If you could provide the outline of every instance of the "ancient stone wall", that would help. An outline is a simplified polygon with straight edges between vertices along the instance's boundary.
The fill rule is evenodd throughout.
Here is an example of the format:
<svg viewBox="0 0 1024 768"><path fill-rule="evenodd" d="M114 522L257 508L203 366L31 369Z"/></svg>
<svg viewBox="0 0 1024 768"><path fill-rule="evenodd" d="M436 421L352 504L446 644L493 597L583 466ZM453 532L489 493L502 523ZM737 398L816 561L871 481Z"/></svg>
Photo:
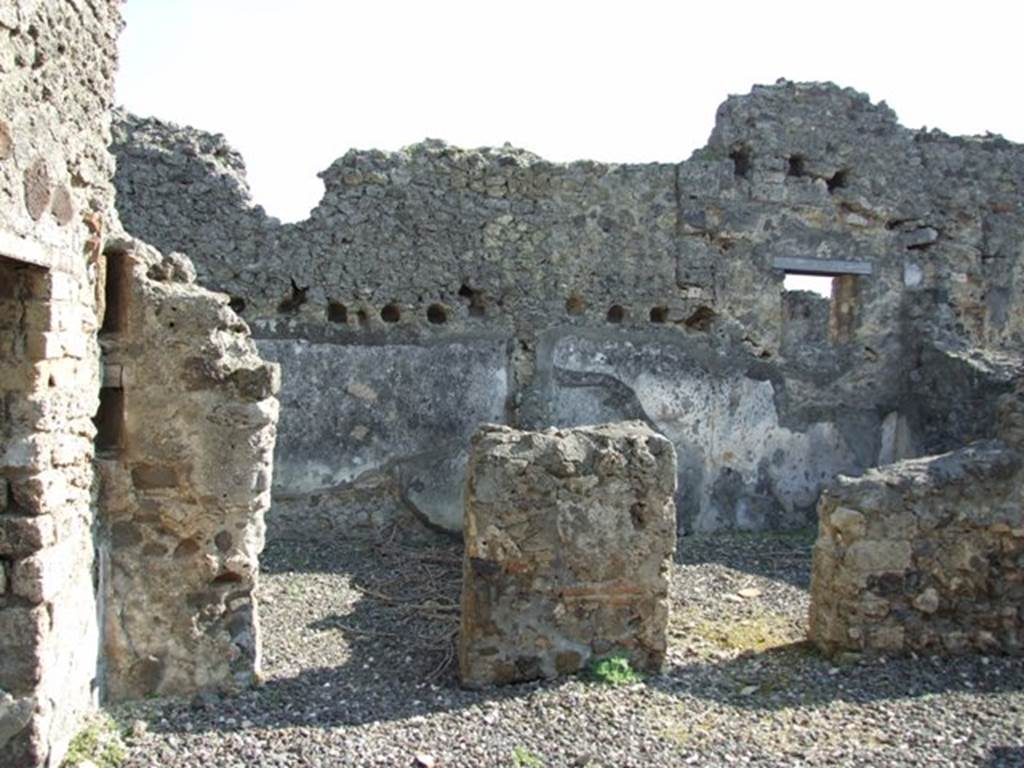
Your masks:
<svg viewBox="0 0 1024 768"><path fill-rule="evenodd" d="M251 683L259 669L259 642L254 593L269 496L277 407L278 367L259 359L245 325L226 305L228 299L195 286L192 265L177 253L163 256L141 242L125 239L107 243L108 258L124 282L120 319L101 336L107 367L119 377L103 390L105 438L99 463L103 471L101 577L104 588L104 660L109 697L114 699L185 693L210 688L235 688Z"/></svg>
<svg viewBox="0 0 1024 768"><path fill-rule="evenodd" d="M999 433L1003 440L978 441L951 453L900 462L869 471L859 478L841 478L821 499L819 537L815 546L811 589L810 636L826 653L851 652L894 653L957 653L972 649L988 652L1024 653L1024 464L1020 450L1024 443L1024 409L1018 399L1004 397Z"/></svg>
<svg viewBox="0 0 1024 768"><path fill-rule="evenodd" d="M0 259L0 360L3 406L0 418L0 584L0 757L0 765L44 764L51 752L61 753L81 713L95 703L97 691L98 609L94 587L92 438L97 386L95 330L88 287L67 274Z"/></svg>
<svg viewBox="0 0 1024 768"><path fill-rule="evenodd" d="M112 159L107 150L120 14L117 0L61 1L19 0L0 4L0 767L57 766L82 717L108 689L118 694L171 692L247 681L259 659L250 594L261 537L272 440L274 370L257 359L244 327L219 298L183 281L190 269L183 258L164 259L124 237L113 206ZM205 467L186 475L181 454L170 471L183 471L176 486L166 482L171 433L181 436L174 448L193 452ZM180 533L186 555L162 562L152 538L164 543ZM114 655L125 634L142 625L135 654ZM181 310L183 327L171 331L156 311L172 313ZM157 686L136 685L137 669ZM167 375L162 390L146 376ZM140 532L143 520L158 533ZM126 471L133 481L118 489Z"/></svg>
<svg viewBox="0 0 1024 768"><path fill-rule="evenodd" d="M91 3L17 2L0 5L0 399L0 706L0 766L57 765L82 713L95 704L98 693L99 612L95 583L93 528L95 522L92 417L97 408L100 372L97 342L99 233L110 226L112 160L106 151L117 33L120 23L118 4L112 0Z"/></svg>
<svg viewBox="0 0 1024 768"><path fill-rule="evenodd" d="M673 497L676 481L675 454L670 442L643 424L635 422L565 430L529 432L487 425L474 435L466 487L465 549L459 658L461 683L471 687L576 673L592 660L625 654L637 670L658 671L665 660L669 577L677 535Z"/></svg>
<svg viewBox="0 0 1024 768"><path fill-rule="evenodd" d="M227 293L252 326L261 352L285 366L276 489L279 495L341 494L374 485L443 526L457 530L466 441L478 423L496 419L525 428L642 419L672 440L679 456L678 510L685 529L782 527L807 523L822 486L840 472L856 474L882 460L928 453L993 433L991 395L1006 391L1008 378L970 361L945 389L960 414L948 422L930 417L937 400L921 400L931 358L969 361L972 346L1011 358L1001 370L1019 369L1024 257L1024 150L997 137L958 138L900 127L890 108L836 85L779 83L724 102L707 146L682 163L626 166L586 162L554 164L512 147L464 151L433 140L396 152L350 151L322 173L326 194L305 222L282 225L251 203L241 159L220 136L121 114L115 129L119 207L132 229L162 247L189 252L203 281ZM836 273L834 300L795 299L782 289L786 271Z"/></svg>

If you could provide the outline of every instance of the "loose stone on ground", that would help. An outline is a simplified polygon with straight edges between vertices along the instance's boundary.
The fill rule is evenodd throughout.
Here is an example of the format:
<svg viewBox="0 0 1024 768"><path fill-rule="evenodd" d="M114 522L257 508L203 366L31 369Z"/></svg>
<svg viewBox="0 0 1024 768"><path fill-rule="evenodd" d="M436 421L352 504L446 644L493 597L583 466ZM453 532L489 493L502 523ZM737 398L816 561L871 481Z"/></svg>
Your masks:
<svg viewBox="0 0 1024 768"><path fill-rule="evenodd" d="M458 615L443 609L458 600L461 544L444 537L369 541L270 542L259 589L265 640L265 685L236 697L182 701L156 700L118 710L122 722L145 721L133 740L125 768L198 766L409 766L418 754L433 756L439 766L510 766L532 754L543 766L814 765L885 766L1016 766L1024 753L1024 660L996 656L868 661L854 657L833 661L820 657L805 640L812 531L796 535L730 534L682 538L672 581L667 671L633 686L611 687L577 677L477 691L459 689L450 657ZM760 589L757 599L724 600L741 589Z"/></svg>

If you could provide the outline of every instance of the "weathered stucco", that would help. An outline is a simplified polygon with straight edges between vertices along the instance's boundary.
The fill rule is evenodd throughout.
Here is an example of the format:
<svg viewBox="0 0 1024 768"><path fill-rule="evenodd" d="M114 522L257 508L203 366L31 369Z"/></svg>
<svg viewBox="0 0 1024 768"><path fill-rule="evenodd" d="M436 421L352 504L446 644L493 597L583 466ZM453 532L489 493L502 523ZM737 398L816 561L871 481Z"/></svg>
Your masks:
<svg viewBox="0 0 1024 768"><path fill-rule="evenodd" d="M366 418L339 396L320 397L324 383L360 369L360 383L412 413L423 431L447 436L454 422L460 435L497 403L499 387L490 385L490 405L465 411L425 393L507 379L503 422L527 428L640 418L674 441L679 457L679 514L682 529L781 527L809 523L821 488L840 473L857 474L883 461L941 451L993 432L992 397L1006 391L1020 367L1022 281L1024 150L998 137L959 138L901 127L890 109L848 88L780 82L725 101L707 146L677 165L554 164L512 147L466 151L431 140L394 153L352 150L322 173L326 194L306 221L282 225L251 203L240 156L219 136L119 113L114 124L120 213L135 231L162 247L189 252L203 281L230 294L268 356L307 344L318 351L285 366L280 463L299 462L278 475L279 494L330 493L361 478L355 468L367 451L362 443L336 436L362 434ZM420 454L420 440L403 441L410 417L379 410L370 439L392 447L396 466ZM455 497L464 450L455 441L432 447L445 471L432 473L430 499ZM836 273L833 301L782 289L786 268ZM445 355L458 355L468 339L505 352L449 374ZM395 388L390 364L369 371L363 362L377 354L402 361L403 376L420 386ZM1002 369L976 364L968 350L979 347L1009 356ZM457 529L460 510L418 509L439 525ZM411 500L410 485L396 472L382 485ZM304 426L313 421L334 427L312 434Z"/></svg>

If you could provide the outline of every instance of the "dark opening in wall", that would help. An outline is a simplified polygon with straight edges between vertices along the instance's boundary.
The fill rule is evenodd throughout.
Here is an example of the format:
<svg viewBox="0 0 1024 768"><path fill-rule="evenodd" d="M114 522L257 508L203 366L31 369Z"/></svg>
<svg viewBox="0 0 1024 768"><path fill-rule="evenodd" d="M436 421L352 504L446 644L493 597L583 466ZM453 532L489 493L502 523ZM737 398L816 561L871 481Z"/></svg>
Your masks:
<svg viewBox="0 0 1024 768"><path fill-rule="evenodd" d="M124 390L119 387L102 387L99 394L99 407L93 420L96 428L95 447L97 455L110 455L118 452L123 447L124 439Z"/></svg>
<svg viewBox="0 0 1024 768"><path fill-rule="evenodd" d="M749 181L752 167L752 156L750 148L744 145L742 145L733 149L729 156L734 165L734 175Z"/></svg>
<svg viewBox="0 0 1024 768"><path fill-rule="evenodd" d="M401 315L400 307L394 303L389 303L383 307L380 313L381 319L386 323L395 323L399 322Z"/></svg>
<svg viewBox="0 0 1024 768"><path fill-rule="evenodd" d="M701 304L684 322L686 327L696 331L707 332L710 328L718 315L710 308Z"/></svg>
<svg viewBox="0 0 1024 768"><path fill-rule="evenodd" d="M826 180L827 187L829 192L832 193L837 189L846 187L848 182L848 169L842 169Z"/></svg>
<svg viewBox="0 0 1024 768"><path fill-rule="evenodd" d="M459 296L469 301L469 305L468 309L470 317L484 317L486 313L486 303L483 291L471 288L468 284L463 283L458 292Z"/></svg>
<svg viewBox="0 0 1024 768"><path fill-rule="evenodd" d="M130 274L131 263L126 253L115 251L108 251L104 254L104 302L103 315L100 333L117 333L125 330L127 314L128 286Z"/></svg>
<svg viewBox="0 0 1024 768"><path fill-rule="evenodd" d="M584 299L581 296L574 294L569 296L565 304L566 311L569 315L576 316L584 314L586 306Z"/></svg>
<svg viewBox="0 0 1024 768"><path fill-rule="evenodd" d="M615 324L619 324L623 322L626 316L626 312L624 307L620 305L612 305L607 312L607 322Z"/></svg>
<svg viewBox="0 0 1024 768"><path fill-rule="evenodd" d="M799 178L805 176L804 159L801 155L791 155L788 160L787 176Z"/></svg>
<svg viewBox="0 0 1024 768"><path fill-rule="evenodd" d="M651 308L649 316L650 322L660 324L668 323L669 311L667 306L657 306L652 308Z"/></svg>
<svg viewBox="0 0 1024 768"><path fill-rule="evenodd" d="M329 299L327 307L326 314L328 321L335 323L346 324L348 321L348 310L345 304Z"/></svg>
<svg viewBox="0 0 1024 768"><path fill-rule="evenodd" d="M228 305L236 314L242 314L246 307L246 302L244 298L239 296L231 296Z"/></svg>
<svg viewBox="0 0 1024 768"><path fill-rule="evenodd" d="M307 294L309 286L302 287L298 286L294 279L290 279L291 289L290 295L281 301L278 305L278 312L284 314L288 314L296 312L307 300Z"/></svg>
<svg viewBox="0 0 1024 768"><path fill-rule="evenodd" d="M427 310L427 318L430 323L437 325L446 323L448 319L447 309L444 305L435 303L430 305Z"/></svg>

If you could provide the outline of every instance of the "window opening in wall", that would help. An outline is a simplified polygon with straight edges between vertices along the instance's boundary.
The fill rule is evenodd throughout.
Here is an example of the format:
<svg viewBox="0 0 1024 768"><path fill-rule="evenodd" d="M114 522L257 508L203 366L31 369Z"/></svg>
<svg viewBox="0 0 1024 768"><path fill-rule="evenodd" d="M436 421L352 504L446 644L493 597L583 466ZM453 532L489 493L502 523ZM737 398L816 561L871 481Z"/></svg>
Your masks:
<svg viewBox="0 0 1024 768"><path fill-rule="evenodd" d="M344 324L348 322L348 310L345 304L330 299L327 306L326 315L329 322Z"/></svg>
<svg viewBox="0 0 1024 768"><path fill-rule="evenodd" d="M246 307L246 302L244 298L239 296L231 296L228 305L236 314L242 314Z"/></svg>
<svg viewBox="0 0 1024 768"><path fill-rule="evenodd" d="M859 294L859 283L857 274L843 274L827 275L786 272L783 283L785 292L812 292L823 301L829 301L828 314L829 337L835 342L844 342L850 339L855 325Z"/></svg>
<svg viewBox="0 0 1024 768"><path fill-rule="evenodd" d="M104 299L103 316L100 329L100 333L117 333L124 330L126 322L128 287L130 260L125 252L107 251L104 255Z"/></svg>
<svg viewBox="0 0 1024 768"><path fill-rule="evenodd" d="M399 306L394 303L389 303L382 308L380 315L382 320L387 323L397 323L400 319L401 314Z"/></svg>
<svg viewBox="0 0 1024 768"><path fill-rule="evenodd" d="M427 319L432 324L442 324L446 323L448 318L447 314L447 310L444 305L435 303L429 306L427 310Z"/></svg>
<svg viewBox="0 0 1024 768"><path fill-rule="evenodd" d="M93 420L96 428L95 447L97 455L108 455L116 453L123 447L124 439L124 390L119 387L101 387L99 395L99 407Z"/></svg>
<svg viewBox="0 0 1024 768"><path fill-rule="evenodd" d="M668 306L655 306L650 311L649 317L651 323L662 324L667 323L669 314Z"/></svg>
<svg viewBox="0 0 1024 768"><path fill-rule="evenodd" d="M625 308L620 305L612 305L607 312L607 322L614 324L619 324L624 321L626 314Z"/></svg>
<svg viewBox="0 0 1024 768"><path fill-rule="evenodd" d="M800 273L786 272L784 278L784 291L808 291L826 298L831 298L834 276L828 275L812 275Z"/></svg>
<svg viewBox="0 0 1024 768"><path fill-rule="evenodd" d="M793 155L788 158L787 176L799 178L805 176L804 159L801 155Z"/></svg>

